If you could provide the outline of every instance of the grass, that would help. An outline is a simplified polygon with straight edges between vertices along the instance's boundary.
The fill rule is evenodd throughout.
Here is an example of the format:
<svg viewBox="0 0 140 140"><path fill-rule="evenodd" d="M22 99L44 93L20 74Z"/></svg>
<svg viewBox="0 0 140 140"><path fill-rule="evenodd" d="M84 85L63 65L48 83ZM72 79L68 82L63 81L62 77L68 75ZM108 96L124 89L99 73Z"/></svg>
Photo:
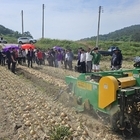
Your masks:
<svg viewBox="0 0 140 140"><path fill-rule="evenodd" d="M57 127L52 127L51 131L50 129L50 135L49 133L50 139L51 140L64 140L64 138L68 138L67 139L72 135L72 132L70 132L68 127L62 126L55 126Z"/></svg>

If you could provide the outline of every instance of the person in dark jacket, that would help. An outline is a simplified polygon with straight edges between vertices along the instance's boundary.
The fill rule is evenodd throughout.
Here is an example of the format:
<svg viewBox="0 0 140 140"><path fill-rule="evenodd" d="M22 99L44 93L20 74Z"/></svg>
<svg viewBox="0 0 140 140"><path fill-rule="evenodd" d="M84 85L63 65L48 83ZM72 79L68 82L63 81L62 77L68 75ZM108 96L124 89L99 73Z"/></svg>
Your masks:
<svg viewBox="0 0 140 140"><path fill-rule="evenodd" d="M4 66L5 66L6 53L7 52L2 51L1 54L1 65Z"/></svg>
<svg viewBox="0 0 140 140"><path fill-rule="evenodd" d="M11 55L12 68L11 70L15 75L16 73L15 74L16 61L16 51L13 47Z"/></svg>
<svg viewBox="0 0 140 140"><path fill-rule="evenodd" d="M29 68L30 64L32 69L33 65L32 67L32 62L34 55L34 53L31 47L28 51L27 55L28 65Z"/></svg>
<svg viewBox="0 0 140 140"><path fill-rule="evenodd" d="M114 50L113 48L113 53L111 61L111 70L117 70L121 68L122 67L122 63L123 57L121 52L122 51L116 48Z"/></svg>
<svg viewBox="0 0 140 140"><path fill-rule="evenodd" d="M9 48L6 52L7 61L8 69L10 70L11 69L11 65L12 61L11 58L11 54L12 50L10 49Z"/></svg>

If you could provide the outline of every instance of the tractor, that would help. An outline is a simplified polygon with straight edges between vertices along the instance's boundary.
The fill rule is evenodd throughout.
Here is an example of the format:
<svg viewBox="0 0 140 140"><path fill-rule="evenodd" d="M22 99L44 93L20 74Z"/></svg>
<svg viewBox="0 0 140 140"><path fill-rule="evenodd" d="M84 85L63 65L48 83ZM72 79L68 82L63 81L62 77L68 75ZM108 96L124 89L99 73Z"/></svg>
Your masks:
<svg viewBox="0 0 140 140"><path fill-rule="evenodd" d="M66 76L65 80L68 86L68 92L73 94L79 106L83 107L83 109L86 109L94 111L98 116L106 116L106 117L109 121L109 123L114 131L122 133L123 137L128 137L134 134L139 137L140 137L140 58L139 58L135 60L134 69L122 69L114 71L106 71L98 72L86 73L82 73L77 77L70 76Z"/></svg>

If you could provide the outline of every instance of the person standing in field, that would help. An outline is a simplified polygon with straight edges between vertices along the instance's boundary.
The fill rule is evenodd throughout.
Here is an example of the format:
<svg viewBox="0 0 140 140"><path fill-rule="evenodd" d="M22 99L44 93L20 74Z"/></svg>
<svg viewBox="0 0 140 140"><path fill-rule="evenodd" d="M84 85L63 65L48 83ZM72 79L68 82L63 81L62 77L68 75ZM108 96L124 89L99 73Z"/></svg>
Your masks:
<svg viewBox="0 0 140 140"><path fill-rule="evenodd" d="M24 48L22 51L23 62L25 65L26 61L26 52Z"/></svg>
<svg viewBox="0 0 140 140"><path fill-rule="evenodd" d="M15 74L17 73L15 73L16 61L16 51L13 47L11 55L12 67L11 71Z"/></svg>
<svg viewBox="0 0 140 140"><path fill-rule="evenodd" d="M34 53L31 47L28 51L27 55L28 65L29 68L30 64L32 69L33 65L32 67L32 62L34 54Z"/></svg>
<svg viewBox="0 0 140 140"><path fill-rule="evenodd" d="M63 56L64 68L67 69L68 63L68 50L64 50L63 52Z"/></svg>
<svg viewBox="0 0 140 140"><path fill-rule="evenodd" d="M122 51L117 48L115 48L114 50L113 48L113 53L111 61L111 70L117 70L121 68L122 66L122 61L123 57L121 52Z"/></svg>
<svg viewBox="0 0 140 140"><path fill-rule="evenodd" d="M6 53L7 63L9 71L11 69L11 65L12 61L11 58L11 54L12 50L10 49L8 49Z"/></svg>
<svg viewBox="0 0 140 140"><path fill-rule="evenodd" d="M84 49L81 50L80 61L81 69L81 73L86 73L86 54L84 50Z"/></svg>
<svg viewBox="0 0 140 140"><path fill-rule="evenodd" d="M93 63L92 68L94 71L95 72L99 72L100 67L99 66L100 61L101 59L101 55L98 51L98 47L96 47L90 52L90 56L91 54L93 56L92 61L92 65Z"/></svg>
<svg viewBox="0 0 140 140"><path fill-rule="evenodd" d="M73 51L72 53L71 49L66 50L68 51L67 54L67 63L70 71L71 69L72 71L73 65L72 67L72 63L74 56Z"/></svg>
<svg viewBox="0 0 140 140"><path fill-rule="evenodd" d="M54 57L54 66L57 67L58 67L58 50L55 50Z"/></svg>
<svg viewBox="0 0 140 140"><path fill-rule="evenodd" d="M77 66L81 65L80 64L80 62L81 52L82 48L78 48L77 61Z"/></svg>
<svg viewBox="0 0 140 140"><path fill-rule="evenodd" d="M38 50L37 52L37 56L39 63L37 64L42 65L43 54L42 54L41 50Z"/></svg>
<svg viewBox="0 0 140 140"><path fill-rule="evenodd" d="M62 50L58 50L57 58L58 64L58 66L60 69L63 63L63 57L61 51Z"/></svg>
<svg viewBox="0 0 140 140"><path fill-rule="evenodd" d="M90 73L92 70L92 59L93 57L90 53L91 49L89 47L86 53L86 72Z"/></svg>
<svg viewBox="0 0 140 140"><path fill-rule="evenodd" d="M1 56L2 54L1 61L1 65L4 66L5 66L5 62L6 56L4 51L2 49Z"/></svg>

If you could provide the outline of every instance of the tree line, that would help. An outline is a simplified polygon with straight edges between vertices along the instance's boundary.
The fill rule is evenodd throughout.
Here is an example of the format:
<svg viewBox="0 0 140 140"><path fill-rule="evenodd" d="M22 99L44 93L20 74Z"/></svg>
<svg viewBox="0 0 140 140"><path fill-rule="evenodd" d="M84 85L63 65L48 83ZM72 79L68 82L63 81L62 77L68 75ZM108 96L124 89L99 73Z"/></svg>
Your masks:
<svg viewBox="0 0 140 140"><path fill-rule="evenodd" d="M0 25L0 36L6 36L11 37L18 38L22 36L27 36L25 37L29 36L27 37L32 37L31 33L28 31L27 31L22 34L20 32L16 31L14 31L5 27L2 25Z"/></svg>

